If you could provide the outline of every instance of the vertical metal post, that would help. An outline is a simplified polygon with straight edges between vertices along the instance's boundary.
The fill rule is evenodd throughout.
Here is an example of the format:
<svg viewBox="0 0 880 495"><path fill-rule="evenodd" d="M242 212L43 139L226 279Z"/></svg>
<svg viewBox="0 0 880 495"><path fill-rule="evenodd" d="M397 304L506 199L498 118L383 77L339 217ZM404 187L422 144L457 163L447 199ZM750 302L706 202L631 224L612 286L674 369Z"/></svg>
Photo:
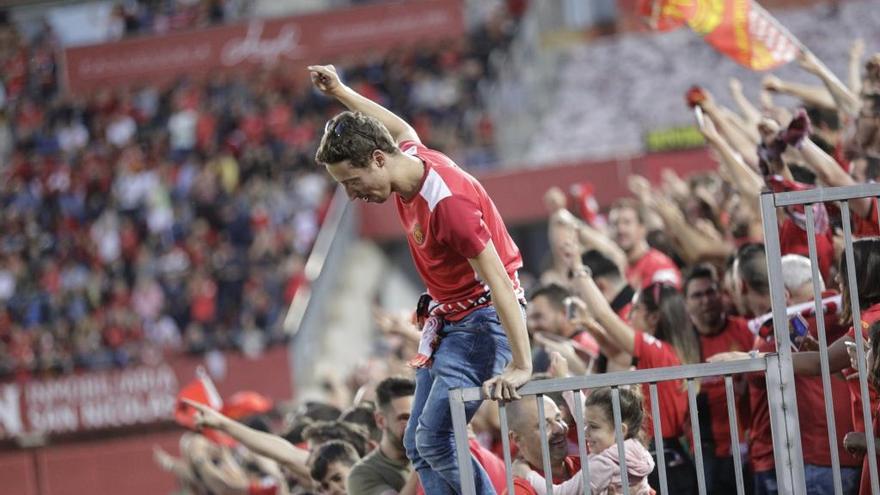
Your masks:
<svg viewBox="0 0 880 495"><path fill-rule="evenodd" d="M622 424L619 391L619 387L612 387L612 402L614 427L618 450L621 485L622 489L623 495L629 495L629 491L628 470L626 464L626 452L624 442L625 442L622 430Z"/></svg>
<svg viewBox="0 0 880 495"><path fill-rule="evenodd" d="M546 416L544 404L544 396L538 393L535 397L537 402L538 416L538 420L543 461L544 476L548 495L553 493L553 477L552 468L550 460L549 446L547 433Z"/></svg>
<svg viewBox="0 0 880 495"><path fill-rule="evenodd" d="M694 379L688 379L687 384L690 415L693 439L693 447L695 455L695 464L698 483L698 488L700 495L706 495L706 485L705 478L704 461L702 449L698 411L696 397L696 388Z"/></svg>
<svg viewBox="0 0 880 495"><path fill-rule="evenodd" d="M584 399L580 390L574 390L573 394L574 408L573 413L577 429L578 445L578 449L581 462L582 484L584 495L590 495L590 481L589 462L588 455L586 451L586 446L584 422L585 415L584 412ZM514 494L513 490L509 490L508 494Z"/></svg>
<svg viewBox="0 0 880 495"><path fill-rule="evenodd" d="M656 383L650 383L649 388L649 395L650 395L654 434L654 445L657 458L657 469L661 495L669 495L668 491L664 444L662 434L661 416L659 409L659 403L657 385Z"/></svg>
<svg viewBox="0 0 880 495"><path fill-rule="evenodd" d="M790 444L791 438L786 430L786 399L783 393L781 359L777 354L769 354L765 356L767 360L766 382L767 386L767 397L770 419L774 453L775 468L779 493L786 495L799 495L805 493L805 489L799 490L795 488L793 475L794 467L792 463L794 459L790 456Z"/></svg>
<svg viewBox="0 0 880 495"><path fill-rule="evenodd" d="M514 494L513 472L511 456L508 419L506 409L506 405L503 401L499 403L499 415L501 434L503 455L505 467L507 490L509 494Z"/></svg>
<svg viewBox="0 0 880 495"><path fill-rule="evenodd" d="M777 416L777 426L774 432L774 446L782 447L782 451L775 451L777 478L781 493L790 494L802 494L806 491L794 381L786 305L782 281L781 258L777 213L773 194L765 191L760 198L770 290L774 329L774 336L779 356L775 361L778 367L767 370L768 382L768 399L770 403L771 423L775 412ZM771 391L769 381L772 374L778 376L777 390L781 400L775 401L778 409L774 412L774 402L771 400L776 391ZM777 435L782 435L785 441L781 445L777 445Z"/></svg>
<svg viewBox="0 0 880 495"><path fill-rule="evenodd" d="M740 442L738 428L738 423L736 407L733 386L733 378L730 376L724 376L725 385L727 406L729 419L731 442L731 455L733 456L735 471L737 491L737 495L744 495L744 485L740 447Z"/></svg>
<svg viewBox="0 0 880 495"><path fill-rule="evenodd" d="M872 432L871 402L867 383L867 374L865 357L863 329L861 319L857 280L858 274L855 266L849 204L848 201L841 201L840 207L844 232L844 242L848 284L851 302L851 307L858 363L858 374L866 432ZM877 464L874 434L866 434L867 454L872 493L879 494Z"/></svg>
<svg viewBox="0 0 880 495"><path fill-rule="evenodd" d="M831 386L830 369L828 361L828 348L822 299L822 292L820 284L821 276L818 266L818 256L816 246L814 218L812 204L807 204L803 206L806 214L806 221L809 255L812 272L812 282L818 334L821 372L828 435L832 466L833 484L836 495L842 495L843 491L837 442L836 423L833 405L833 395Z"/></svg>
<svg viewBox="0 0 880 495"><path fill-rule="evenodd" d="M464 495L476 495L476 491L473 467L471 461L471 457L468 440L466 412L461 389L455 389L450 391L450 404L459 470L461 475L462 491Z"/></svg>
<svg viewBox="0 0 880 495"><path fill-rule="evenodd" d="M876 197L872 199L876 200L873 202L875 203L878 216L878 228L880 228L880 197Z"/></svg>

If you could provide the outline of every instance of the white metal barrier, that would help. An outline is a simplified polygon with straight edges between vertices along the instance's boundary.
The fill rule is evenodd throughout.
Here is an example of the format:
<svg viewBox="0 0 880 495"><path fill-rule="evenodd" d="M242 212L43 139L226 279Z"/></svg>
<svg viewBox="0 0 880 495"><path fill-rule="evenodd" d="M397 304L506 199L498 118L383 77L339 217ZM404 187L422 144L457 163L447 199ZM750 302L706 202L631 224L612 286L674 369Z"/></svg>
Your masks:
<svg viewBox="0 0 880 495"><path fill-rule="evenodd" d="M779 336L788 334L788 322L782 277L781 253L778 224L778 208L803 205L805 210L809 254L812 270L813 292L819 341L819 353L835 493L842 495L841 469L839 461L828 352L821 292L813 204L836 202L840 209L844 238L846 269L854 324L857 329L861 320L857 280L860 275L854 264L852 227L849 200L863 198L880 197L880 184L862 184L854 186L831 188L821 188L792 192L762 194L761 206L772 303L774 332L779 343ZM874 439L869 400L862 400L863 416L865 421L869 470L873 495L879 494ZM795 404L791 351L787 345L778 347L783 379L783 400L785 404ZM869 398L862 331L855 331L855 338L858 360L858 375L861 397ZM802 458L792 457L790 467L791 484L796 487L804 487ZM795 406L785 408L793 413L786 416L793 423L785 425L789 442L800 444Z"/></svg>
<svg viewBox="0 0 880 495"><path fill-rule="evenodd" d="M778 345L789 341L789 327L784 294L777 208L796 205L808 205L805 209L810 258L813 268L813 286L819 338L819 348L835 493L843 494L828 363L828 344L826 340L813 219L812 204L823 202L839 202L844 231L846 263L854 323L860 320L856 270L854 265L849 200L870 197L880 197L880 183L837 188L819 188L806 191L762 194L761 203L773 315L774 340L777 344L777 353L751 359L722 363L700 364L583 376L531 382L519 389L524 401L533 396L537 402L539 418L544 418L543 394L567 391L574 392L574 409L585 494L589 494L589 465L585 444L582 390L612 387L615 434L618 448L623 492L629 494L621 421L618 386L649 384L657 456L656 460L661 494L668 495L665 460L660 429L657 382L686 379L699 493L707 494L699 427L695 379L724 376L731 440L731 451L735 464L737 493L745 493L732 376L739 374L760 372L765 376L777 481L780 494L795 495L806 493L804 470L791 350L789 345ZM450 390L450 402L463 494L475 494L475 480L468 447L465 402L482 400L481 390L476 388ZM506 405L500 404L500 423L509 493L514 493ZM862 333L857 331L858 373L862 397L869 397ZM863 406L868 453L875 452L870 404L866 399ZM544 473L551 473L547 430L543 421L539 421ZM876 456L868 455L872 493L879 495ZM548 493L552 493L552 476L546 479Z"/></svg>
<svg viewBox="0 0 880 495"><path fill-rule="evenodd" d="M574 391L574 417L578 434L578 443L585 489L584 493L589 495L589 463L585 447L583 398L581 391L612 386L615 433L621 461L620 469L624 493L628 493L627 472L622 431L618 390L619 386L648 384L653 417L660 419L657 382L686 380L689 401L692 432L694 439L698 486L701 494L707 493L703 469L699 425L699 413L696 407L696 380L708 377L723 376L725 381L728 414L730 418L731 446L735 464L738 494L744 494L744 481L739 449L740 443L733 387L733 376L746 373L765 373L769 397L776 397L769 402L775 450L787 449L785 437L778 435L785 422L785 413L779 396L782 389L779 360L777 354L769 354L759 358L719 363L699 364L582 376L530 382L518 390L525 400L534 395L538 408L538 417L543 418L543 394L567 391ZM476 388L450 390L450 401L463 494L475 494L475 485L467 439L467 428L464 403L481 399L481 390ZM653 423L661 495L668 495L664 449L660 421L656 419ZM500 406L500 422L507 478L508 493L513 493L513 484L506 407L502 402ZM547 431L543 421L539 421L545 474L551 472ZM547 476L547 492L552 494L552 478Z"/></svg>

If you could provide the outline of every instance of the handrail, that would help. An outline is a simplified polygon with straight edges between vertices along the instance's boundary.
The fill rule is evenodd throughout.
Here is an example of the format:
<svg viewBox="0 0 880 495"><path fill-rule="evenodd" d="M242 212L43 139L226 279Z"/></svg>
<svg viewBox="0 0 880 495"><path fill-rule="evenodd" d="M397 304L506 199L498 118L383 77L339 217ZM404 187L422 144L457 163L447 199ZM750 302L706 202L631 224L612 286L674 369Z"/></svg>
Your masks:
<svg viewBox="0 0 880 495"><path fill-rule="evenodd" d="M767 361L764 357L713 363L704 363L629 371L622 371L599 374L574 376L565 378L531 381L516 391L522 396L561 392L580 389L591 389L609 386L632 385L665 381L727 375L763 371L767 369ZM482 391L478 386L470 388L452 390L451 394L459 395L463 401L483 400Z"/></svg>
<svg viewBox="0 0 880 495"><path fill-rule="evenodd" d="M872 183L863 183L850 186L830 187L818 187L802 191L794 191L777 193L773 194L774 206L780 207L816 203L838 201L844 201L861 198L872 197L877 197L880 193L880 184Z"/></svg>
<svg viewBox="0 0 880 495"><path fill-rule="evenodd" d="M311 299L312 285L322 273L333 242L336 237L350 202L343 188L339 185L335 191L325 219L320 228L313 246L304 267L305 282L301 288L295 293L283 322L283 332L294 337L299 331L308 306Z"/></svg>
<svg viewBox="0 0 880 495"><path fill-rule="evenodd" d="M326 317L326 303L332 299L329 295L341 272L340 267L350 242L355 234L356 210L350 207L350 202L342 186L336 189L327 213L305 265L304 270L305 281L294 297L283 322L283 331L291 337L288 348L291 379L294 388L293 393L313 385L316 361L321 353L321 341L320 337Z"/></svg>

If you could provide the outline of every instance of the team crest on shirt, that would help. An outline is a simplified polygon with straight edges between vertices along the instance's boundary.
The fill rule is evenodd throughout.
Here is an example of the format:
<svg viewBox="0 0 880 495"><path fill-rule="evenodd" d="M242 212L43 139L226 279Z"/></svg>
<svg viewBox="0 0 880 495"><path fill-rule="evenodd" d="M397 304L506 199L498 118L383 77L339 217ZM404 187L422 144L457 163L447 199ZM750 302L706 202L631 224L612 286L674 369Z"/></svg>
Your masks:
<svg viewBox="0 0 880 495"><path fill-rule="evenodd" d="M424 233L420 224L416 223L413 228L412 235L415 242L420 245L425 241Z"/></svg>

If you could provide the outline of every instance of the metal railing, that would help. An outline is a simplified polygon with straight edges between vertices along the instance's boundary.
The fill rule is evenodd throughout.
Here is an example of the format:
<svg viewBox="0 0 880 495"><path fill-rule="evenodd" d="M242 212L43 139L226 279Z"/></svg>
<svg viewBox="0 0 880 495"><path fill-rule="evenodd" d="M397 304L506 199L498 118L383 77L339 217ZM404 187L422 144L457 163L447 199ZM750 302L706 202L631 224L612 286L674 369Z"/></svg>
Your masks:
<svg viewBox="0 0 880 495"><path fill-rule="evenodd" d="M854 324L857 329L861 320L857 279L860 275L854 266L853 241L849 200L880 196L880 184L862 184L853 186L830 188L817 188L801 191L777 193L764 192L761 197L761 207L772 304L773 323L776 342L787 342L789 330L782 276L782 267L778 220L778 208L804 205L809 255L812 271L813 296L815 305L822 382L835 494L843 494L837 439L827 341L817 252L813 205L818 203L837 202L841 213L844 241L848 290L851 295L851 306ZM876 459L870 407L870 400L864 399L862 404L866 430L867 452L872 493L879 494ZM795 396L791 351L787 345L777 346L783 370L783 401L787 404L795 404ZM856 330L855 337L858 361L858 375L861 397L869 398L864 347L862 332ZM804 490L803 459L796 457L788 457L791 464L789 483ZM799 444L800 438L797 422L796 407L788 407L787 421L794 421L786 425L789 442Z"/></svg>
<svg viewBox="0 0 880 495"><path fill-rule="evenodd" d="M291 336L289 348L292 383L295 388L294 393L312 380L315 361L318 355L318 338L323 327L325 304L333 299L331 294L332 286L337 277L345 247L349 245L355 234L356 214L343 188L339 185L334 193L326 216L316 237L314 244L304 267L305 281L292 300L283 323L283 331Z"/></svg>
<svg viewBox="0 0 880 495"><path fill-rule="evenodd" d="M812 204L826 202L839 202L844 232L846 268L854 322L861 322L854 255L849 200L861 198L880 197L880 183L855 186L834 188L818 188L799 192L765 193L760 197L772 308L774 338L778 353L736 361L628 371L530 382L518 391L525 397L534 396L537 402L539 418L544 418L543 394L570 391L574 394L574 417L578 431L578 450L582 463L583 493L590 494L589 461L585 447L583 390L612 387L613 416L623 493L629 493L620 410L619 386L640 384L648 386L653 421L659 493L668 495L665 459L661 431L657 382L686 379L698 489L700 494L707 493L700 436L695 379L724 376L731 442L731 452L735 466L737 493L745 493L732 375L760 372L765 375L776 478L780 494L795 495L806 493L804 469L791 348L788 344L790 331L783 282L777 208L805 204L806 226L812 273L821 371L835 494L842 494L842 487L825 326ZM465 402L482 400L480 388L450 390L450 405L463 493L475 494L475 480L468 447ZM879 494L870 400L862 400L862 411L867 431L866 438L872 493ZM512 461L510 452L507 407L502 403L500 407L500 424L509 493L513 493ZM858 361L858 377L862 397L869 398L863 335L857 330L855 336ZM551 473L547 429L543 421L539 421L544 473ZM546 478L547 493L553 493L552 476Z"/></svg>
<svg viewBox="0 0 880 495"><path fill-rule="evenodd" d="M697 379L720 376L724 378L730 429L732 454L735 464L737 490L739 494L745 494L745 483L739 449L740 442L733 386L733 376L748 373L764 373L767 385L774 450L785 449L786 438L776 433L783 431L785 410L779 397L782 387L778 354L768 354L758 358L716 363L698 364L580 376L530 382L518 390L524 400L533 395L537 401L538 417L544 418L544 394L571 391L574 397L572 413L576 423L584 494L590 494L589 459L586 452L584 422L584 397L582 391L612 386L612 399L615 433L620 462L620 472L623 493L628 494L629 488L620 409L619 386L648 384L653 422L656 459L661 495L669 495L657 386L658 382L686 380L690 409L691 426L694 441L699 494L707 494L700 439L699 412L696 407ZM482 400L481 388L450 390L450 404L463 494L475 494L475 483L468 445L465 402ZM501 402L499 406L501 433L507 477L508 493L513 493L512 459L510 453L507 406ZM551 473L547 427L539 418L539 425L544 473ZM547 493L553 493L552 477L546 476Z"/></svg>

